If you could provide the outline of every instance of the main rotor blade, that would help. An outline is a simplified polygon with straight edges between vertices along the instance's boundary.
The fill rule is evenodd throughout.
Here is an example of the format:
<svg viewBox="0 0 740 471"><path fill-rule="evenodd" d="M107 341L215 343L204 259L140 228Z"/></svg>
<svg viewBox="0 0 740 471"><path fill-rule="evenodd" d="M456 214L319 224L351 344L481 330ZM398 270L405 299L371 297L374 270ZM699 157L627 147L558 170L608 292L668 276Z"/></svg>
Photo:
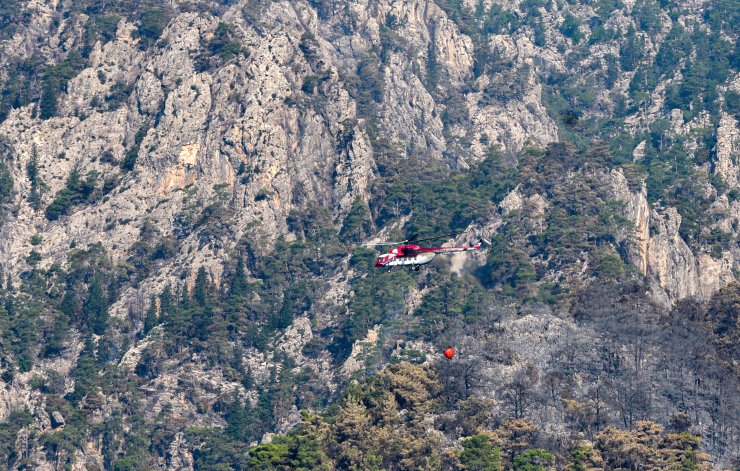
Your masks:
<svg viewBox="0 0 740 471"><path fill-rule="evenodd" d="M444 235L440 236L432 237L416 240L415 242L421 242L425 241L441 239L446 239L453 238L456 236L453 234L451 235Z"/></svg>
<svg viewBox="0 0 740 471"><path fill-rule="evenodd" d="M363 243L359 245L368 246L378 246L397 245L401 245L405 243L403 242L383 242L379 243Z"/></svg>

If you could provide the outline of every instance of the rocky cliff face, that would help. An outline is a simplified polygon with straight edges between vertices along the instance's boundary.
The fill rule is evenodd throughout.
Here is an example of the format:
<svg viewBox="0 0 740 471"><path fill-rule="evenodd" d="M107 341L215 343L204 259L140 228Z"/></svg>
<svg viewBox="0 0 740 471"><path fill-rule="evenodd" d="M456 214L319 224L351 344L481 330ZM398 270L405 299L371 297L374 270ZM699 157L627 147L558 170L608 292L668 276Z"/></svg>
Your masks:
<svg viewBox="0 0 740 471"><path fill-rule="evenodd" d="M525 145L540 145L558 140L558 130L543 106L540 69L563 69L562 60L551 49L534 46L527 37L493 36L482 46L507 68L474 78L474 45L439 6L431 2L351 3L325 21L309 5L274 3L262 8L258 22L249 24L235 5L221 13L244 48L242 53L215 68L200 71L198 61L213 39L220 20L208 14L184 13L174 16L153 48L142 49L133 24L122 18L111 41L94 43L84 68L69 82L59 101L57 117L44 121L35 118L33 105L15 109L1 125L16 188L14 217L4 225L2 266L16 277L30 249L29 234L44 235L42 267L63 261L71 242L104 242L114 259L125 259L145 220L153 223L165 238L174 234L177 215L215 201L218 185L233 212L227 228L233 232L218 244L196 247L194 234L180 239L179 246L189 251L157 270L157 278L206 263L217 278L220 264L249 221L258 221L266 234L287 233L285 221L290 211L309 201L326 205L338 222L356 197L368 200L377 151L368 135L366 117L357 114L357 100L347 82L367 52L391 42L386 62L380 66L377 131L400 156L477 161L493 142L514 153ZM692 269L692 261L673 271L660 259L689 256L674 230L680 222L670 216L664 245L645 243L647 201L633 201L635 196L624 194L636 229L637 252L632 259L640 271L653 275L672 301L697 293L705 298L732 277L737 254L722 255L723 262ZM11 51L59 57L82 41L84 16L53 21L55 5L38 4L29 26L4 43L7 59ZM40 207L48 206L74 168L85 174L92 172L108 184L94 204L74 208L70 215L52 223L25 201L32 187L24 171L32 155L38 157L39 177L44 182ZM712 169L730 187L736 186L737 120L724 113L719 123ZM727 202L719 225L736 234L737 204ZM126 173L116 166L133 147L136 151L136 170ZM437 86L429 85L430 50L433 58ZM522 90L511 96L496 100L513 83ZM32 45L36 37L45 38L45 50ZM318 81L315 89L305 88L307 78ZM57 28L51 37L41 33L44 27ZM663 255L668 247L686 256ZM473 90L456 91L473 80ZM347 21L354 26L349 32L340 29ZM114 93L130 93L113 101ZM705 277L699 282L691 270ZM144 136L135 144L137 132Z"/></svg>
<svg viewBox="0 0 740 471"><path fill-rule="evenodd" d="M688 297L707 299L721 287L735 279L737 248L736 244L732 249L711 255L707 253L696 253L688 246L679 233L681 222L681 215L673 208L650 207L644 189L632 194L622 173L613 173L611 182L614 187L615 198L625 202L625 216L632 224L631 229L626 231L625 245L627 260L643 274L649 276L655 283L655 296L662 304L669 304ZM738 237L733 227L735 209L727 201L717 200L713 213L718 216L716 225L726 227L734 240Z"/></svg>
<svg viewBox="0 0 740 471"><path fill-rule="evenodd" d="M372 216L390 168L406 168L409 180L435 165L459 172L484 161L495 148L511 163L527 152L558 141L594 142L608 138L614 158L609 169L563 169L570 180L592 180L607 193L627 222L608 238L619 259L648 280L651 299L667 310L686 297L704 301L735 280L740 266L740 200L737 194L740 147L737 114L729 108L740 89L736 65L716 84L718 109L694 110L709 92L683 108L676 97L690 53L676 59L675 71L651 72L646 65L663 62L675 28L710 28L702 12L711 2L677 2L671 11L649 2L626 2L614 7L576 2L453 2L414 0L175 2L101 11L84 1L35 0L20 8L24 20L0 44L0 79L13 91L24 70L42 64L0 122L1 157L14 184L5 201L0 231L0 263L5 277L17 287L40 271L72 270L71 250L101 245L121 286L108 309L115 322L116 364L123 376L141 374L145 420L204 426L225 425L217 405L228 395L258 403L257 387L234 379L208 356L191 350L178 357L167 356L162 326L140 336L149 296L159 296L167 285L189 291L201 266L216 287L233 271L233 261L248 240L253 259L264 258L282 241L301 240L294 215L326 207L330 231L340 232L356 201L371 203ZM342 389L349 376L384 361L377 352L389 343L380 325L370 325L338 365L325 347L322 331L339 328L350 313L356 269L349 266L349 254L320 254L338 259L334 272L318 275L314 302L261 348L250 348L235 362L251 372L257 385L275 381L280 358L289 358L293 369L319 379L330 394ZM73 469L104 468L111 451L91 438L83 448L50 450L27 436L64 431L66 418L45 396L71 394L84 338L76 332L57 359L34 361L27 370L4 378L0 394L0 421L27 407L34 420L24 426L14 447L21 458L49 470L74 461ZM471 239L473 231L494 238L520 213L527 217L525 234L505 235L514 249L524 252L541 284L556 283L577 287L594 280L587 272L595 260L585 252L560 265L556 257L526 247L539 237L547 238L547 214L560 204L547 191L522 182L485 216L473 221L459 241ZM547 368L545 358L567 348L558 338L578 328L550 311L506 320L509 341L499 354L512 357L487 369L487 376L513 378L525 363ZM686 151L670 158L686 160L701 204L687 213L658 171L677 176L679 164L665 164L656 157L678 141ZM180 427L155 465L163 469L192 469L193 447ZM100 390L88 411L91 424L124 407L115 394ZM402 302L409 317L441 283L422 279ZM490 253L472 261L455 259L451 270L466 278ZM158 374L135 372L143 357L162 358ZM297 421L295 410L281 415L274 430L285 431ZM623 127L597 135L593 129L615 115ZM4 371L17 370L8 339L3 349ZM403 230L404 218L394 218L380 233ZM578 345L588 346L597 333L578 331ZM260 282L255 263L246 263L249 281ZM38 380L57 382L55 392L39 390ZM85 193L70 182L75 177L92 185ZM61 299L64 281L47 290ZM147 11L163 15L150 29ZM418 342L414 347L432 354L432 343ZM54 316L43 312L45 326ZM633 170L644 163L647 174ZM305 350L319 344L311 357Z"/></svg>

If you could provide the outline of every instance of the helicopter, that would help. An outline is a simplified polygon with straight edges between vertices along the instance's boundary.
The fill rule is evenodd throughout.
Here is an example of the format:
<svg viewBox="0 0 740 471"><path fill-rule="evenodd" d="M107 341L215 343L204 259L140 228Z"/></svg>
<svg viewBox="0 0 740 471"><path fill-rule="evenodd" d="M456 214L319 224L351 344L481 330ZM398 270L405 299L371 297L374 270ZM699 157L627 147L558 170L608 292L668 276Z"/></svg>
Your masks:
<svg viewBox="0 0 740 471"><path fill-rule="evenodd" d="M421 265L429 264L438 254L446 254L479 250L483 243L490 245L490 242L482 238L474 245L468 246L436 247L422 247L416 244L418 243L431 240L450 238L453 236L440 236L421 239L417 239L420 234L414 234L411 238L398 242L364 243L361 245L370 246L379 246L396 245L386 253L379 256L374 263L374 267L387 268L390 272L394 267L404 266L408 266L414 271L418 271Z"/></svg>

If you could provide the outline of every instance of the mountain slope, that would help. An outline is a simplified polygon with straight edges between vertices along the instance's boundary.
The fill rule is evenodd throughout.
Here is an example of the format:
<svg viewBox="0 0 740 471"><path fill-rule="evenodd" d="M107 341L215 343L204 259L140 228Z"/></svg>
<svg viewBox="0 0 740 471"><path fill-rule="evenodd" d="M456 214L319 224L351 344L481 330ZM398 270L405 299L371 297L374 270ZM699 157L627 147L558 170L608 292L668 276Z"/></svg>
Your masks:
<svg viewBox="0 0 740 471"><path fill-rule="evenodd" d="M110 467L117 461L146 456L150 467L175 468L199 462L190 426L207 435L225 433L245 445L299 422L298 409L322 409L341 396L350 378L402 359L436 361L439 349L453 342L463 350L461 364L477 375L451 402L474 396L499 401L491 408L497 418L528 416L553 442L568 437L593 439L607 424L633 428L640 419L664 423L684 414L718 464L728 467L737 454L737 276L739 260L737 8L733 2L479 2L441 1L178 2L116 1L102 8L96 1L38 1L0 6L1 149L0 180L4 316L2 326L3 390L0 418L19 424L27 441L3 440L7 467L29 464ZM414 233L457 234L457 243L485 236L494 244L479 256L441 261L417 274L371 272L373 252L350 245L372 237L394 239ZM527 407L510 409L506 400L528 378ZM253 410L248 431L228 429L247 402Z"/></svg>

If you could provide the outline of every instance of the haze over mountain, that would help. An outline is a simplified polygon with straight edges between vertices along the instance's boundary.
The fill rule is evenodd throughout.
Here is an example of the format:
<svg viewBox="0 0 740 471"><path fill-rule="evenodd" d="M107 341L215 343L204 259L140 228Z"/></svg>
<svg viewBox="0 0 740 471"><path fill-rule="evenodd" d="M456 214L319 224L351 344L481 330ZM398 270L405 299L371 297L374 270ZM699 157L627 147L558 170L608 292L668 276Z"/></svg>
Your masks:
<svg viewBox="0 0 740 471"><path fill-rule="evenodd" d="M740 94L738 1L572 0L311 0L303 1L3 0L0 9L0 463L10 469L736 469L740 464L740 406L738 333L740 254ZM419 271L373 269L376 252L360 245L362 241L402 240L415 233L468 243L487 237L492 245L477 253L440 257ZM441 354L449 344L458 352L451 362Z"/></svg>

